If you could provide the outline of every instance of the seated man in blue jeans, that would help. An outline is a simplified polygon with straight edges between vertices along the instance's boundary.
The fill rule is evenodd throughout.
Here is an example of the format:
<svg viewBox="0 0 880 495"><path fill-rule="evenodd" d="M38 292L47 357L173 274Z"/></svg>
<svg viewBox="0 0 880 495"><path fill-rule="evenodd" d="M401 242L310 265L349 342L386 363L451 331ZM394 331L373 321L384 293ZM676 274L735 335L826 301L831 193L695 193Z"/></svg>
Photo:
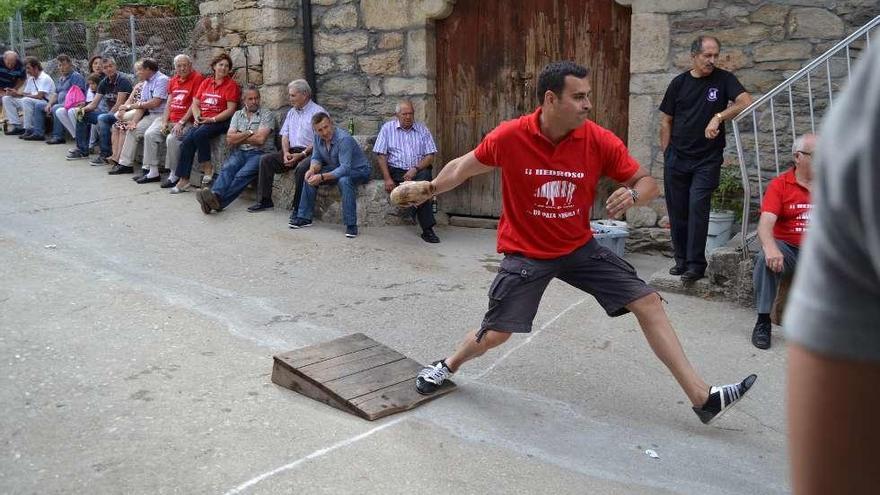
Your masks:
<svg viewBox="0 0 880 495"><path fill-rule="evenodd" d="M116 120L115 114L124 103L133 89L131 81L118 72L115 60L111 57L104 57L103 62L104 77L99 85L94 99L82 108L82 119L77 122L75 141L78 146L67 154L67 160L87 159L89 155L89 145L91 126L97 126L99 137L100 151L99 155L89 162L94 166L100 166L106 164L106 158L112 154L111 141L111 128ZM105 101L104 107L100 104ZM108 111L102 111L106 107Z"/></svg>
<svg viewBox="0 0 880 495"><path fill-rule="evenodd" d="M275 126L274 116L270 110L261 107L261 97L256 85L249 85L242 93L243 107L232 116L226 136L227 147L235 148L225 161L219 176L211 189L203 187L196 196L204 214L210 214L211 210L221 211L239 196L246 186L258 176L262 155L273 150L272 140L268 139Z"/></svg>
<svg viewBox="0 0 880 495"><path fill-rule="evenodd" d="M369 181L371 171L369 161L361 148L349 133L335 126L328 114L320 112L313 116L312 123L315 133L310 167L305 176L305 181L301 200L292 214L289 227L296 229L311 226L318 185L337 184L342 194L343 219L346 226L345 237L352 238L358 236L356 204L356 187Z"/></svg>

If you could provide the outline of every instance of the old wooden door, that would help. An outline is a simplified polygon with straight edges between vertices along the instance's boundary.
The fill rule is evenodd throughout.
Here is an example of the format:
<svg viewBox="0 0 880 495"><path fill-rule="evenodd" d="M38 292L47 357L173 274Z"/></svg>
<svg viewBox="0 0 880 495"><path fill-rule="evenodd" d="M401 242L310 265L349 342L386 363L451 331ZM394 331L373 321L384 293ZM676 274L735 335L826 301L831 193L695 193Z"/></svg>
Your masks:
<svg viewBox="0 0 880 495"><path fill-rule="evenodd" d="M591 118L627 141L628 111L630 25L631 10L610 0L526 0L514 2L503 0L457 0L452 15L437 23L437 91L440 158L442 164L473 149L485 135L501 122L533 111L538 103L535 93L536 78L543 66L552 61L568 59L590 67L594 109ZM501 188L499 171L475 178L439 199L441 208L449 214L484 217L499 217L501 210ZM597 194L597 204L604 203L605 194ZM594 207L593 218L604 212Z"/></svg>

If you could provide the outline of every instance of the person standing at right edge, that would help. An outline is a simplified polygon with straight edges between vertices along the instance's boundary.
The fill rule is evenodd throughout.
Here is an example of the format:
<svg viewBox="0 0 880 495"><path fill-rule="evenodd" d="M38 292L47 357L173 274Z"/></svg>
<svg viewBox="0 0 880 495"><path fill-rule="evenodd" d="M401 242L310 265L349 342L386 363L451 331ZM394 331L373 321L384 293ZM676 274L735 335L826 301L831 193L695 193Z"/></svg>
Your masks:
<svg viewBox="0 0 880 495"><path fill-rule="evenodd" d="M664 175L665 193L674 249L675 265L668 272L673 275L680 275L683 282L692 282L704 276L707 264L705 253L711 195L718 185L726 140L724 122L736 116L752 102L752 98L733 74L715 66L720 52L720 42L712 36L698 36L691 44L692 68L674 78L667 89L661 104L660 144L664 155Z"/></svg>

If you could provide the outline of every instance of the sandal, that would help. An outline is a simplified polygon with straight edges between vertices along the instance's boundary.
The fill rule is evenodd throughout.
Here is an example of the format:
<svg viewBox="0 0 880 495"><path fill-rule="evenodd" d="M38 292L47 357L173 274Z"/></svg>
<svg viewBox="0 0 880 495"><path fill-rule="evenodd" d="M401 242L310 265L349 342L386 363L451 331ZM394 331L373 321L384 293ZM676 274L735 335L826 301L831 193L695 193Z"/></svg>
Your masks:
<svg viewBox="0 0 880 495"><path fill-rule="evenodd" d="M203 188L211 186L213 182L214 178L212 174L203 174L201 181L201 185Z"/></svg>

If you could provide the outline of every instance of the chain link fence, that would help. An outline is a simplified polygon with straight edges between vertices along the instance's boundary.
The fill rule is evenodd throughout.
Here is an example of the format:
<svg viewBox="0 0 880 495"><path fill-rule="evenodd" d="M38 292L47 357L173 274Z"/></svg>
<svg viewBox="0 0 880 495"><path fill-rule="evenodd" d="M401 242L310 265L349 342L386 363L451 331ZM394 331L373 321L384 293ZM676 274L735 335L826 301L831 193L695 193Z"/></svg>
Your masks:
<svg viewBox="0 0 880 495"><path fill-rule="evenodd" d="M54 76L54 58L61 53L69 55L81 73L88 74L88 60L95 55L114 57L121 72L133 73L134 62L138 59L148 57L156 59L162 71L169 75L173 69L173 57L180 53L195 55L200 16L136 18L132 16L127 19L99 21L76 21L57 23L21 22L19 15L8 19L0 25L0 44L4 50L14 49L23 57L34 56L43 62L47 71Z"/></svg>

